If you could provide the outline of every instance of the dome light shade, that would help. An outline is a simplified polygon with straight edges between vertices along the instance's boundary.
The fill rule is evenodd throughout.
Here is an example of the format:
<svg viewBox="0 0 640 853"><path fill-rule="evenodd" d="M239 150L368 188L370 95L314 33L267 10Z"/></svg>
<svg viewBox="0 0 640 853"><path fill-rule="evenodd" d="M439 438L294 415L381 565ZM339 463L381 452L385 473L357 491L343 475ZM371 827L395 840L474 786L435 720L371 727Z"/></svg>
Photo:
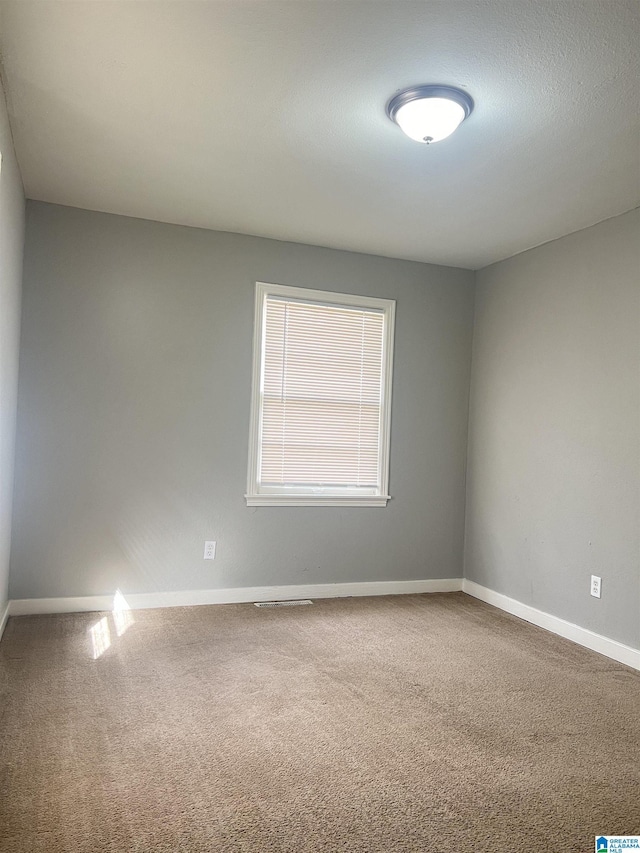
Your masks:
<svg viewBox="0 0 640 853"><path fill-rule="evenodd" d="M426 144L437 142L451 135L461 123L473 110L473 101L467 93L451 87L443 86L423 86L405 90L394 96L387 106L387 114L411 139Z"/></svg>

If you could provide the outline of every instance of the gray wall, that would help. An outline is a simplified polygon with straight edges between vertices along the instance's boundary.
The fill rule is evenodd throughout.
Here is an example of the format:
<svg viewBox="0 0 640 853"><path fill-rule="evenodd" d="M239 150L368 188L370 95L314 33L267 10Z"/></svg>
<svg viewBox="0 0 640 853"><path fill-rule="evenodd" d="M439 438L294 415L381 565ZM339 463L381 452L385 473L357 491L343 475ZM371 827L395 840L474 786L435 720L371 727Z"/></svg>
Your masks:
<svg viewBox="0 0 640 853"><path fill-rule="evenodd" d="M640 648L640 211L634 211L484 269L477 276L467 487L465 576L496 591L610 637ZM603 577L601 601L588 594L591 573Z"/></svg>
<svg viewBox="0 0 640 853"><path fill-rule="evenodd" d="M2 155L2 163L0 169L0 619L5 610L9 578L10 543L11 529L18 367L24 222L24 197L21 178L14 152L4 95L0 83L0 151Z"/></svg>
<svg viewBox="0 0 640 853"><path fill-rule="evenodd" d="M459 577L462 573L465 469L474 274L467 271L188 228L29 202L27 218L11 598L104 594L120 587L125 593L278 584ZM390 489L393 499L386 508L247 508L244 499L248 446L254 283L259 280L397 299L397 314ZM204 539L218 540L218 555L214 563L202 560Z"/></svg>

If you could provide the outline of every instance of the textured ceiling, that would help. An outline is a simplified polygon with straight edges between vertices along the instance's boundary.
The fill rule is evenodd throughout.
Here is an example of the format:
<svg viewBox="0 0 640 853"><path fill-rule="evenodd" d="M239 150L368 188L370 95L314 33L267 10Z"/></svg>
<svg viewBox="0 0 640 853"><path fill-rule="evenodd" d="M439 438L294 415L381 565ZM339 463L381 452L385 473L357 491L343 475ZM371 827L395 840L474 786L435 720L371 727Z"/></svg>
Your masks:
<svg viewBox="0 0 640 853"><path fill-rule="evenodd" d="M476 268L636 207L640 200L639 64L640 4L634 0L440 0L359 2L355 0L226 2L136 1L1 2L0 39L11 122L27 195L35 199L158 220L432 262ZM465 88L477 103L473 114L450 139L429 147L410 142L385 115L385 103L400 87L437 82Z"/></svg>

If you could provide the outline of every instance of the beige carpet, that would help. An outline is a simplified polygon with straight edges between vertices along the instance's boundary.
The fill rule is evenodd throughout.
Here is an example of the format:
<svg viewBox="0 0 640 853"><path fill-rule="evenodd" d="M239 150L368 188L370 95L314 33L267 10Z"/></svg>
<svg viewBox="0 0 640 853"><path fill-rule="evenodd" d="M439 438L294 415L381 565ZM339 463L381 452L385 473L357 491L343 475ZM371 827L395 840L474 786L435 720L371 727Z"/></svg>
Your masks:
<svg viewBox="0 0 640 853"><path fill-rule="evenodd" d="M461 594L319 601L307 607L268 610L242 605L136 611L130 625L124 613L12 618L0 646L0 851L87 851L222 851L230 853L328 851L471 853L586 853L593 850L594 834L640 834L640 675Z"/></svg>

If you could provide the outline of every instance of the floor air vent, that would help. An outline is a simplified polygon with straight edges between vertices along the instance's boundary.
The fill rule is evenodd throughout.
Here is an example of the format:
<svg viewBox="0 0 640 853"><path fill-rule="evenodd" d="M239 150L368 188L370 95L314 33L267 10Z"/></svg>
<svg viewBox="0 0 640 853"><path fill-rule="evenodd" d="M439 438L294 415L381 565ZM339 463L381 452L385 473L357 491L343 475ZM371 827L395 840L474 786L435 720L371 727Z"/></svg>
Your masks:
<svg viewBox="0 0 640 853"><path fill-rule="evenodd" d="M288 607L295 606L310 605L314 602L310 600L286 600L282 601L254 602L256 607L274 608L277 607Z"/></svg>

